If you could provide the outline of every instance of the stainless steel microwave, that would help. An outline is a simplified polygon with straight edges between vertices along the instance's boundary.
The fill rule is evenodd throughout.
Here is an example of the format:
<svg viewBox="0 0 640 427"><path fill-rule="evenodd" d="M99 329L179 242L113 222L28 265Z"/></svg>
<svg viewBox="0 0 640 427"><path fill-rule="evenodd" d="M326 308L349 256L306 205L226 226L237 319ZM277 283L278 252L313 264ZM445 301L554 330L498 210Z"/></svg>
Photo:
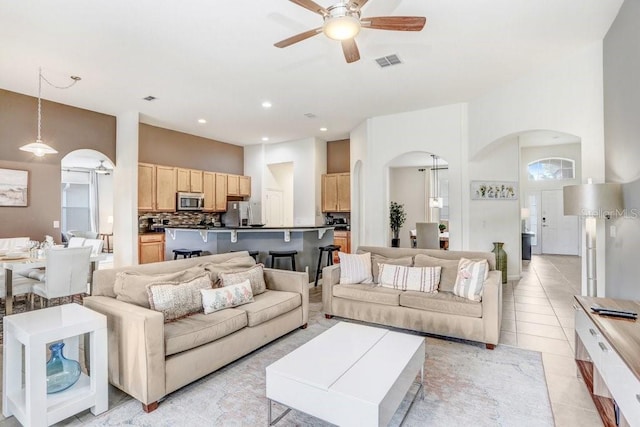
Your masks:
<svg viewBox="0 0 640 427"><path fill-rule="evenodd" d="M199 193L177 192L177 199L176 210L181 211L196 211L203 210L204 206L204 193Z"/></svg>

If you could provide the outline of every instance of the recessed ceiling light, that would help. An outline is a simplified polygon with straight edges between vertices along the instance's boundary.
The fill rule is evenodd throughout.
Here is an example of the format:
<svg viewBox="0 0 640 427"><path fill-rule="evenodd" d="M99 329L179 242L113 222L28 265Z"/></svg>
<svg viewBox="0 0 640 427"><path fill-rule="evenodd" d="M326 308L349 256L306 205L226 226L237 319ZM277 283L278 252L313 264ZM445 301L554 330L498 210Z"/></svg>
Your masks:
<svg viewBox="0 0 640 427"><path fill-rule="evenodd" d="M262 137L262 141L267 142L265 141L269 141L269 138L265 136L266 137Z"/></svg>
<svg viewBox="0 0 640 427"><path fill-rule="evenodd" d="M202 118L200 119L198 119L198 123L203 124L207 123L207 120Z"/></svg>
<svg viewBox="0 0 640 427"><path fill-rule="evenodd" d="M263 108L267 109L272 107L272 103L268 101L263 101L265 102L261 102L263 103L261 104Z"/></svg>
<svg viewBox="0 0 640 427"><path fill-rule="evenodd" d="M328 130L326 127L322 127L321 126L320 131L325 132Z"/></svg>

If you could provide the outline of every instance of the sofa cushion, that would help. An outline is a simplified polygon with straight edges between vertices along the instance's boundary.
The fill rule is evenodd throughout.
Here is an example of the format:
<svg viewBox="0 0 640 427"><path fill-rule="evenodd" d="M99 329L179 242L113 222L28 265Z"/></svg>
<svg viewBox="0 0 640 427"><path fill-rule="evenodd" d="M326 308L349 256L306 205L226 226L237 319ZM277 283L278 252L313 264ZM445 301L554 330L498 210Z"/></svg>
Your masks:
<svg viewBox="0 0 640 427"><path fill-rule="evenodd" d="M333 285L333 296L346 299L387 305L398 306L399 304L399 298L402 291L378 286L371 284L366 285L349 284L345 285Z"/></svg>
<svg viewBox="0 0 640 427"><path fill-rule="evenodd" d="M455 295L475 301L480 301L482 297L484 281L488 278L488 264L486 260L481 260L477 261L461 258L459 262L457 279L453 291Z"/></svg>
<svg viewBox="0 0 640 427"><path fill-rule="evenodd" d="M371 283L373 280L371 258L371 253L351 254L339 252L340 270L340 284Z"/></svg>
<svg viewBox="0 0 640 427"><path fill-rule="evenodd" d="M247 325L247 319L246 312L233 308L229 308L209 314L198 313L175 321L164 325L165 351L165 356L167 356L191 349L231 334L241 329Z"/></svg>
<svg viewBox="0 0 640 427"><path fill-rule="evenodd" d="M371 254L373 282L375 283L379 283L379 264L401 265L404 266L413 266L413 257L409 256L406 257L392 258L385 257L381 255L375 254Z"/></svg>
<svg viewBox="0 0 640 427"><path fill-rule="evenodd" d="M248 322L248 326L252 327L260 324L277 317L298 307L302 304L301 294L292 292L267 290L263 293L254 297L254 302L240 306L238 309L246 311Z"/></svg>
<svg viewBox="0 0 640 427"><path fill-rule="evenodd" d="M405 291L400 296L400 305L406 307L429 311L452 314L461 316L478 318L482 317L482 304L462 297L459 297L450 292L440 292L436 294L413 291Z"/></svg>
<svg viewBox="0 0 640 427"><path fill-rule="evenodd" d="M153 310L163 312L165 322L171 321L198 312L202 310L202 297L201 290L206 289L211 289L211 282L208 274L204 273L202 275L184 282L180 282L152 283L147 285L150 307Z"/></svg>
<svg viewBox="0 0 640 427"><path fill-rule="evenodd" d="M134 271L122 271L117 273L114 284L114 291L118 300L129 303L135 304L142 307L150 308L149 299L146 286L153 283L168 282L184 282L200 275L205 271L200 267L193 267L169 273L147 275Z"/></svg>
<svg viewBox="0 0 640 427"><path fill-rule="evenodd" d="M232 273L219 273L220 283L221 286L225 286L234 285L249 280L252 290L253 295L256 296L266 291L266 284L264 278L263 264L258 264L246 270Z"/></svg>
<svg viewBox="0 0 640 427"><path fill-rule="evenodd" d="M250 283L248 279L243 282L219 288L209 289L201 289L200 291L202 295L202 304L206 315L226 308L230 308L249 303L254 301Z"/></svg>
<svg viewBox="0 0 640 427"><path fill-rule="evenodd" d="M433 293L437 293L440 280L441 267L411 267L398 265L384 264L380 264L380 271L379 284L384 287L402 290L412 290Z"/></svg>
<svg viewBox="0 0 640 427"><path fill-rule="evenodd" d="M214 287L220 286L219 281L219 273L233 273L247 270L256 265L256 261L253 257L246 255L248 256L241 256L223 261L217 261L200 264L199 266L205 269L209 274Z"/></svg>
<svg viewBox="0 0 640 427"><path fill-rule="evenodd" d="M414 258L414 267L434 267L438 266L442 267L440 278L439 291L453 292L453 288L455 284L458 270L458 266L459 260L450 260L442 259L422 254L417 254Z"/></svg>

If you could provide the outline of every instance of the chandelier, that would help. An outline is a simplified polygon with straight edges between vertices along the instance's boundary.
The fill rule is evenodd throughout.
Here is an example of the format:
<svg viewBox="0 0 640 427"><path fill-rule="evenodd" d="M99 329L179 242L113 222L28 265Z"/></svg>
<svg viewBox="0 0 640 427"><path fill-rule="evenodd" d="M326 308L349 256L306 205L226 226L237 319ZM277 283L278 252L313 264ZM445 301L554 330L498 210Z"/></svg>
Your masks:
<svg viewBox="0 0 640 427"><path fill-rule="evenodd" d="M60 89L66 89L71 87L77 83L81 78L77 76L72 76L70 77L72 81L69 85L62 87L54 85L45 78L42 74L42 69L39 68L38 98L37 119L37 136L36 141L19 147L20 150L33 153L36 156L41 157L47 154L54 154L59 152L52 147L46 144L42 141L41 132L42 113L41 102L41 94L42 82L43 80L51 86Z"/></svg>

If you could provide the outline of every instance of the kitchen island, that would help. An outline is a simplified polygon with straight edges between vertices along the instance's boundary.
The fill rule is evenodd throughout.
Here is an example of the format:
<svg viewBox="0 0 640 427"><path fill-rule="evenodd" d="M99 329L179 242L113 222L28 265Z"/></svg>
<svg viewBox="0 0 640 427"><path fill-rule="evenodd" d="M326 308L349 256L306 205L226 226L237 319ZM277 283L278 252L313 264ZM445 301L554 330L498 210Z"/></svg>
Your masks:
<svg viewBox="0 0 640 427"><path fill-rule="evenodd" d="M308 271L310 279L314 278L319 254L318 247L333 244L334 238L334 226L317 226L273 227L216 227L196 226L164 227L166 244L165 259L174 259L173 249L182 249L201 250L205 254L227 253L233 251L259 251L258 261L264 263L267 268L270 264L269 250L297 250L296 265L298 271ZM288 268L288 260L278 260L283 263L283 268Z"/></svg>

